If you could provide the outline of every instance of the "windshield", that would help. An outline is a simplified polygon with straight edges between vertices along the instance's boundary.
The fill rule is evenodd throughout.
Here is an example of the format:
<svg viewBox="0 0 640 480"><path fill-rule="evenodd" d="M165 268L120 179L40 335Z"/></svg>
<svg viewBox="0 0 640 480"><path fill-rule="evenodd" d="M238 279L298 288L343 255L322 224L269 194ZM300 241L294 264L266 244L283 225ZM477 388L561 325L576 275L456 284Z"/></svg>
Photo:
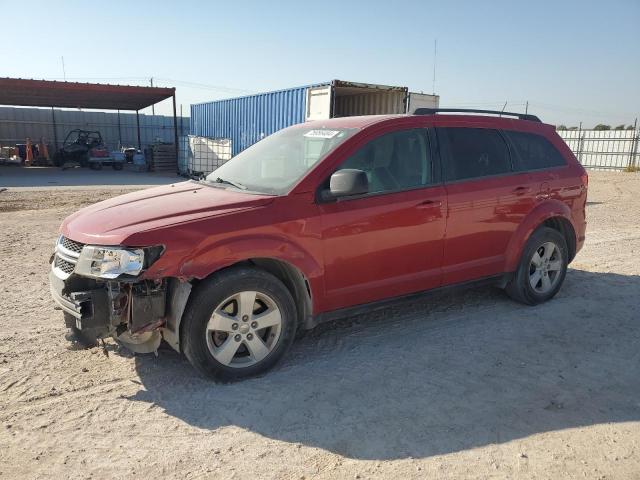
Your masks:
<svg viewBox="0 0 640 480"><path fill-rule="evenodd" d="M356 131L352 129L305 128L295 127L282 130L265 138L238 154L206 177L207 182L217 183L256 192L279 195L286 193L320 160Z"/></svg>

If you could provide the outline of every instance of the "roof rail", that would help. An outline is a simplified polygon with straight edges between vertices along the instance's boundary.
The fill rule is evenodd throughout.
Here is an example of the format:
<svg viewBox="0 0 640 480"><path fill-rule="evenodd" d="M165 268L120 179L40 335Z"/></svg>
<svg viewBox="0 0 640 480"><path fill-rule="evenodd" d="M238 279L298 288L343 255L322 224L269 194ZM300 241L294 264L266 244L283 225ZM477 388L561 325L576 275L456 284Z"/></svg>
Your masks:
<svg viewBox="0 0 640 480"><path fill-rule="evenodd" d="M516 117L521 120L527 120L537 122L542 122L536 115L501 111L491 110L467 109L445 108L417 108L414 113L416 115L432 115L443 112L446 113L477 113Z"/></svg>

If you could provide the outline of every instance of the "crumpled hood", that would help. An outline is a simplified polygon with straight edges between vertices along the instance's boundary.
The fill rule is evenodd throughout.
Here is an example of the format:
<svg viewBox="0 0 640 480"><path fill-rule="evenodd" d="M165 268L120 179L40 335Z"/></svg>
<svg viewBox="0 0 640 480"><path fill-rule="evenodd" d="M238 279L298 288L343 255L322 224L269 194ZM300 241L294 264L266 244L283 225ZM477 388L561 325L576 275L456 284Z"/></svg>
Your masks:
<svg viewBox="0 0 640 480"><path fill-rule="evenodd" d="M175 224L215 216L222 215L266 205L273 201L274 196L249 194L234 190L209 186L193 181L179 183L147 189L115 197L84 208L66 218L61 226L62 234L78 242L108 245L122 244L126 238L135 233L156 229Z"/></svg>

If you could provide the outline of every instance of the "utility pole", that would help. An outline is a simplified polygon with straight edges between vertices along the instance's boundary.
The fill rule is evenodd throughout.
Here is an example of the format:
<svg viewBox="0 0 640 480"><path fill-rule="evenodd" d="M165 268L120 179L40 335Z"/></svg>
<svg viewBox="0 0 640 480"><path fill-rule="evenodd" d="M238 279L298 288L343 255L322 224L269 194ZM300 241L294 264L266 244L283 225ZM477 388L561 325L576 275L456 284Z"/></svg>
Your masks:
<svg viewBox="0 0 640 480"><path fill-rule="evenodd" d="M434 50L433 71L433 77L432 90L432 94L435 95L436 72L436 68L437 48L437 39L438 38L434 39Z"/></svg>

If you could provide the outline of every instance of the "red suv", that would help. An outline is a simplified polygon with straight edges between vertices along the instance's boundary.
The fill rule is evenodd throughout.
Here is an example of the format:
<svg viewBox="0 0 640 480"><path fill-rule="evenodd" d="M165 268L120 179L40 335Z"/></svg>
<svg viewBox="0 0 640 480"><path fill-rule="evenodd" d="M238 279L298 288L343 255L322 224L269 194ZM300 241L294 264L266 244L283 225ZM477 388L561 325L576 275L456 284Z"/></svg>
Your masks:
<svg viewBox="0 0 640 480"><path fill-rule="evenodd" d="M123 195L80 210L64 221L52 260L51 291L76 337L89 343L110 335L135 352L155 351L163 338L206 376L233 380L268 370L285 354L299 329L309 329L320 322L428 290L483 281L499 285L515 300L532 305L552 299L562 285L568 264L584 244L587 174L554 129L530 115L480 111L441 115L442 110L421 109L416 115L350 117L304 123L280 131L249 147L201 181L188 181ZM500 118L476 113L501 113Z"/></svg>

